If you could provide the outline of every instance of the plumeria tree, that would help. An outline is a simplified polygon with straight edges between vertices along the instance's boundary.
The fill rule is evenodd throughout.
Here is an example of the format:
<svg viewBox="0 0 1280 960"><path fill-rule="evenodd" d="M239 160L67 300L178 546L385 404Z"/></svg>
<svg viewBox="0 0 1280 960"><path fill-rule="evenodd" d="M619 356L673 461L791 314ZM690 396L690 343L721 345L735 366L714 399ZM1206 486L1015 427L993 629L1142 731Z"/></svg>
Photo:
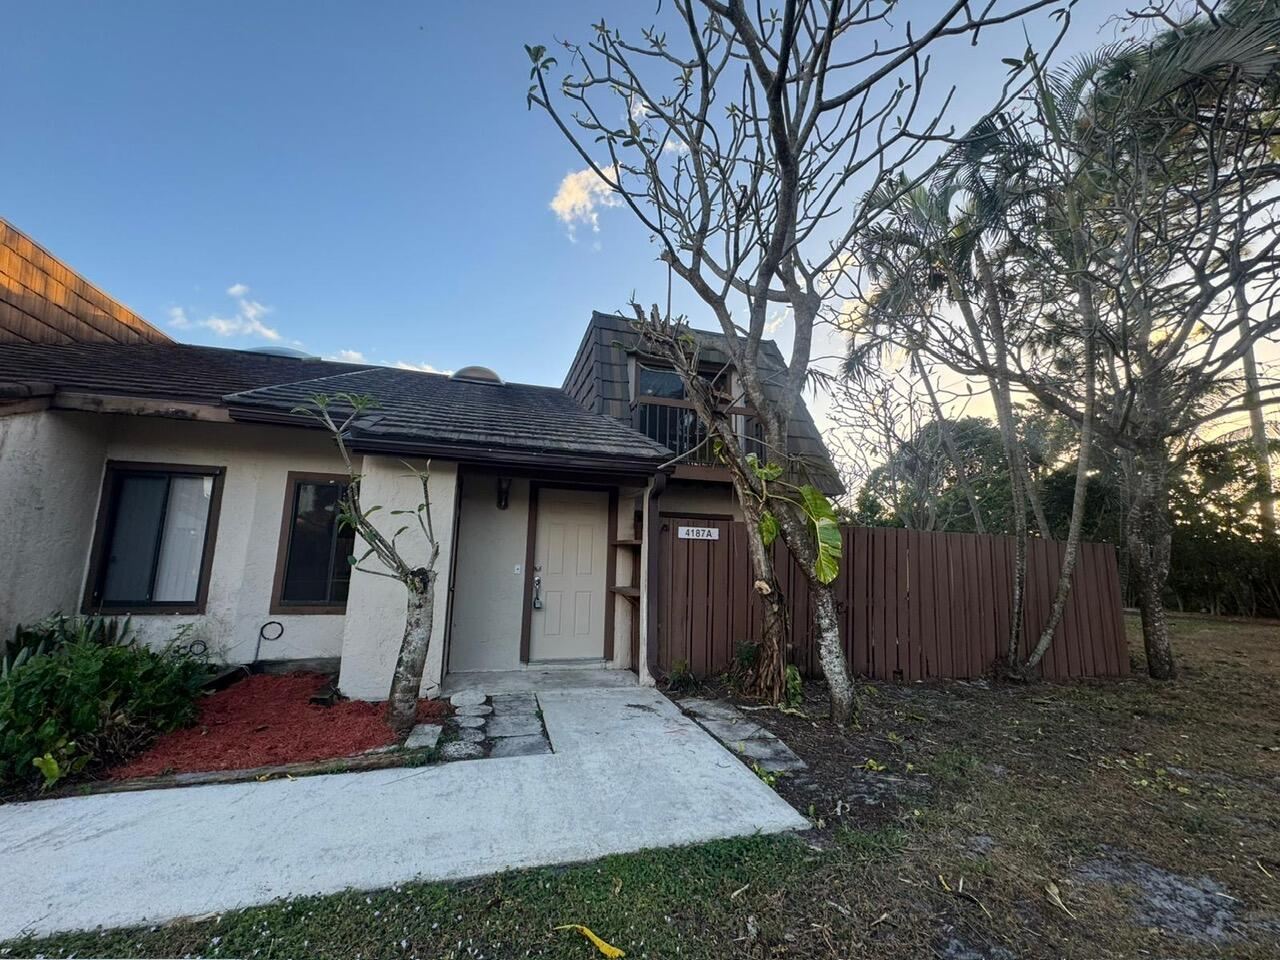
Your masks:
<svg viewBox="0 0 1280 960"><path fill-rule="evenodd" d="M743 444L699 397L697 367L679 359L690 347L669 307L641 314L637 321L675 366L717 440L750 528L753 571L766 611L761 691L780 698L784 657L776 602L778 584L764 543L776 532L809 580L819 640L819 658L830 692L833 718L846 723L854 712L854 689L842 649L833 584L838 567L838 527L814 521L831 509L789 442L789 424L814 376L815 335L822 309L857 237L877 212L867 197L878 197L900 168L951 132L942 122L949 95L932 111L923 95L932 47L958 37L975 43L983 32L1036 10L1060 5L1051 0L976 5L960 0L913 15L888 0L788 0L768 8L735 0L671 0L671 31L654 25L632 39L601 20L586 43L564 43L565 69L542 45L526 47L531 63L530 107L543 110L579 156L650 235L661 260L713 317L722 331L740 398L760 427L763 456ZM769 315L782 308L793 330L785 370L771 370L760 352Z"/></svg>
<svg viewBox="0 0 1280 960"><path fill-rule="evenodd" d="M341 393L334 396L314 395L309 404L293 410L315 418L333 437L349 480L339 503L339 522L353 529L365 546L364 553L347 558L354 570L400 582L406 588L406 615L404 631L389 691L387 706L387 722L399 735L406 735L416 722L418 699L430 645L433 625L439 544L434 533L429 488L430 462L422 470L406 463L406 467L420 483L421 499L413 509L388 510L389 516L410 518L387 536L371 519L384 508L380 505L363 505L361 498L361 475L355 466L348 444L352 429L378 403L370 396ZM425 540L428 550L426 563L416 565L406 560L398 544L401 535L415 529Z"/></svg>

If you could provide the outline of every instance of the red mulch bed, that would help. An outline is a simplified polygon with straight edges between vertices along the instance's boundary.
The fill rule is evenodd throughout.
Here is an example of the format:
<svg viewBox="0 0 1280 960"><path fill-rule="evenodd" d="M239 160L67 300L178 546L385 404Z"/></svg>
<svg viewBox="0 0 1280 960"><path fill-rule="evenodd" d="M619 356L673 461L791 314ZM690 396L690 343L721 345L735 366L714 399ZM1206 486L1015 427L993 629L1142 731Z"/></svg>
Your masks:
<svg viewBox="0 0 1280 960"><path fill-rule="evenodd" d="M383 719L384 703L345 700L328 707L310 704L309 698L331 681L325 675L300 673L281 676L253 675L203 699L195 726L162 735L151 748L128 763L108 771L108 778L124 779L169 773L229 770L347 757L394 742L394 735ZM444 701L421 700L418 715L423 719L439 718L449 712Z"/></svg>

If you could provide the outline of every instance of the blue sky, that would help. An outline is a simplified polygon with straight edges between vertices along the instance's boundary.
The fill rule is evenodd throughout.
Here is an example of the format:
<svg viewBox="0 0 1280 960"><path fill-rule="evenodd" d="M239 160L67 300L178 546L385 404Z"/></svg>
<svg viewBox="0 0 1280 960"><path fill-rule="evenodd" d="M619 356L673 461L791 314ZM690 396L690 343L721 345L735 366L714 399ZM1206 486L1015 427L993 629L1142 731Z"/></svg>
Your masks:
<svg viewBox="0 0 1280 960"><path fill-rule="evenodd" d="M603 207L569 227L549 207L565 177L582 167L543 115L524 109L529 65L521 44L586 37L601 15L625 28L652 21L656 4L575 0L539 3L131 2L47 2L9 5L4 16L7 144L0 154L0 214L96 283L181 340L235 347L294 343L319 356L355 351L373 362L426 364L442 370L480 362L515 380L559 384L591 309L623 308L634 291L643 302L659 298L665 281L643 230L621 209ZM961 83L956 123L984 107L1005 72L999 58L1022 52L1020 28L989 37L977 51L955 43L937 55L933 81ZM1080 4L1069 48L1086 49L1112 36L1102 0Z"/></svg>

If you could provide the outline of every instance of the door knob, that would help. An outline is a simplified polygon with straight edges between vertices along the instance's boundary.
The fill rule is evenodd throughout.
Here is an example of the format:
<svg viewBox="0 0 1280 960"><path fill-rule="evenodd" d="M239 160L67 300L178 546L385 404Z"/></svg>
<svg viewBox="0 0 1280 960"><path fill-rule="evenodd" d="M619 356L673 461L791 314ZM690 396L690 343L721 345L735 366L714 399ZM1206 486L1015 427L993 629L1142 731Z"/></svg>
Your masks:
<svg viewBox="0 0 1280 960"><path fill-rule="evenodd" d="M542 609L542 602L540 596L540 590L543 579L539 576L535 575L533 579L533 592L532 605L533 609Z"/></svg>

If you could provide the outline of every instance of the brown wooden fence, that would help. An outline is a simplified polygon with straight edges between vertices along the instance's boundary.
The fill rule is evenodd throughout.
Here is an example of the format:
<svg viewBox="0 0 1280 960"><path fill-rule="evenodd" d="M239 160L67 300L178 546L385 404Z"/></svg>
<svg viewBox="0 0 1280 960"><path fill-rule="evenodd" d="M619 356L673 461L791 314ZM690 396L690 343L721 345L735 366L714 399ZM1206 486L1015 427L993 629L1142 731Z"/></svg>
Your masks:
<svg viewBox="0 0 1280 960"><path fill-rule="evenodd" d="M1007 537L845 526L840 580L836 583L845 653L855 674L886 681L981 677L1003 655L1009 634L1014 541ZM756 638L761 608L753 592L743 523L670 515L661 525L658 595L659 666L666 670L682 659L697 676L713 675L729 667L738 643ZM1047 679L1128 674L1129 668L1114 547L1083 543L1065 615L1041 664L1041 675ZM792 626L789 660L807 674L820 673L806 581L779 540L774 549L781 585L790 603ZM1024 634L1033 644L1047 618L1060 569L1062 544L1033 538L1029 545ZM679 539L678 526L712 527L720 531L718 540Z"/></svg>

